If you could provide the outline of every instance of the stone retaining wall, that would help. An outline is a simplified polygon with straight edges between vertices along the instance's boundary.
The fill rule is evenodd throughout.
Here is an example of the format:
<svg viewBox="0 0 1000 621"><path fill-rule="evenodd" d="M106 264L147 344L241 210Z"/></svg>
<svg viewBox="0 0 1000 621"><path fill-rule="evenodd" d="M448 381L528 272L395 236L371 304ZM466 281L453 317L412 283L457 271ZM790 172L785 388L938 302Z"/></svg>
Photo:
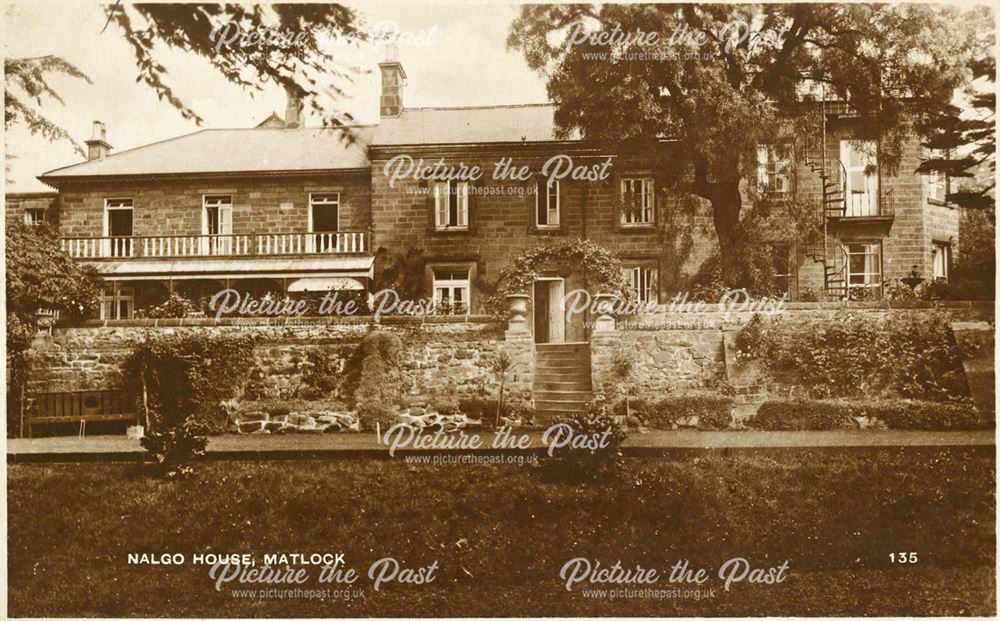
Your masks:
<svg viewBox="0 0 1000 621"><path fill-rule="evenodd" d="M509 386L515 390L531 390L530 365L524 364L527 349L530 358L530 343L506 343L501 325L483 320L441 318L445 321L384 322L377 325L369 322L317 320L292 324L271 320L238 322L205 320L195 321L194 325L152 326L150 321L123 322L54 329L51 335L39 335L32 348L28 393L110 389L122 386L121 365L135 344L153 329L159 333L254 334L261 338L255 350L267 399L293 398L300 385L310 352L319 350L341 369L368 330L377 329L399 334L405 346L403 365L408 383L404 391L411 396L425 396L470 393L480 386L492 389L493 381L480 364L484 357L500 349L507 349L520 364L509 379Z"/></svg>
<svg viewBox="0 0 1000 621"><path fill-rule="evenodd" d="M723 380L735 390L737 401L741 403L762 401L770 396L790 396L797 387L770 385L755 365L736 362L732 341L739 329L751 319L754 313L748 311L726 312L711 308L697 312L668 312L644 316L641 320L619 319L613 331L595 331L591 338L593 384L595 391L613 392L618 381L614 378L612 360L616 349L633 352L636 362L634 374L635 394L654 399L665 393L715 388ZM989 302L928 302L894 303L879 302L875 303L803 303L787 304L779 320L791 325L825 324L836 320L839 314L846 311L880 317L914 318L942 315L952 322L976 322L994 327L994 307Z"/></svg>

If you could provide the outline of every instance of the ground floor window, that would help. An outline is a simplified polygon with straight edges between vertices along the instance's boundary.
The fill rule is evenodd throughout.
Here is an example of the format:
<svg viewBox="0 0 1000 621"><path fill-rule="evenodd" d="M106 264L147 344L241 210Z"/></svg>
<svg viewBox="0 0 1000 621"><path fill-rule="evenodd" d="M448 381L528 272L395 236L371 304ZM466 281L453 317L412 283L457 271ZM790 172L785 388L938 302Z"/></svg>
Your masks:
<svg viewBox="0 0 1000 621"><path fill-rule="evenodd" d="M856 295L876 295L881 289L882 279L881 256L881 244L877 242L847 243L848 265L848 285L850 292Z"/></svg>
<svg viewBox="0 0 1000 621"><path fill-rule="evenodd" d="M134 312L134 301L135 299L133 287L114 284L104 289L102 293L101 315L101 319L129 319L133 318Z"/></svg>
<svg viewBox="0 0 1000 621"><path fill-rule="evenodd" d="M780 296L790 294L790 285L792 274L791 247L787 244L771 244L771 256L773 280L775 285L776 295Z"/></svg>
<svg viewBox="0 0 1000 621"><path fill-rule="evenodd" d="M645 266L637 266L632 268L627 268L624 270L626 278L636 295L636 301L640 304L657 304L656 268Z"/></svg>
<svg viewBox="0 0 1000 621"><path fill-rule="evenodd" d="M469 268L434 268L433 273L433 298L438 307L439 311L451 314L468 314L470 310L471 299L470 294L471 290L470 273Z"/></svg>
<svg viewBox="0 0 1000 621"><path fill-rule="evenodd" d="M941 280L947 281L949 277L949 268L951 257L951 245L947 242L939 242L935 241L933 244L933 255L932 259L933 271L933 277L935 281Z"/></svg>

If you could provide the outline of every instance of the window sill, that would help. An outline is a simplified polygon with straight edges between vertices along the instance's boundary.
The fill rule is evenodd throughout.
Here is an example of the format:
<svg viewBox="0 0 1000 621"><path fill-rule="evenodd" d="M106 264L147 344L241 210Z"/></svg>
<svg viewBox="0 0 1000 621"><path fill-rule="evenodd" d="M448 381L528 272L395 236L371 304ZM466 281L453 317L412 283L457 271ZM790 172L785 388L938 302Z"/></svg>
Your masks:
<svg viewBox="0 0 1000 621"><path fill-rule="evenodd" d="M940 199L928 197L927 202L931 205L951 208L955 206L947 202L947 201Z"/></svg>
<svg viewBox="0 0 1000 621"><path fill-rule="evenodd" d="M537 226L531 227L531 231L536 234L543 235L555 235L566 234L562 226Z"/></svg>
<svg viewBox="0 0 1000 621"><path fill-rule="evenodd" d="M466 227L450 227L446 228L434 228L432 233L439 234L461 234L470 232L470 228Z"/></svg>
<svg viewBox="0 0 1000 621"><path fill-rule="evenodd" d="M617 230L624 232L646 233L654 231L656 226L655 223L627 224L618 223Z"/></svg>

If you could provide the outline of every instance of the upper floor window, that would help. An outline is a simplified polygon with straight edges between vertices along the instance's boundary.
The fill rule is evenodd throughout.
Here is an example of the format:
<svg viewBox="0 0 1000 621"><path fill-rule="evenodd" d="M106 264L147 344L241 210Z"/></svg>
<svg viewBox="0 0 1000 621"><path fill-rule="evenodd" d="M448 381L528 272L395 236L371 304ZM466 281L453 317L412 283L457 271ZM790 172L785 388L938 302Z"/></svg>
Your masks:
<svg viewBox="0 0 1000 621"><path fill-rule="evenodd" d="M203 196L203 234L212 235L224 235L232 233L232 196Z"/></svg>
<svg viewBox="0 0 1000 621"><path fill-rule="evenodd" d="M35 226L43 224L45 220L45 208L27 208L24 214L25 222L26 224Z"/></svg>
<svg viewBox="0 0 1000 621"><path fill-rule="evenodd" d="M622 204L621 225L647 225L653 223L654 206L653 179L648 177L631 177L621 179L621 192Z"/></svg>
<svg viewBox="0 0 1000 621"><path fill-rule="evenodd" d="M105 233L108 238L104 243L103 256L119 257L132 255L133 216L133 199L105 199Z"/></svg>
<svg viewBox="0 0 1000 621"><path fill-rule="evenodd" d="M791 150L788 144L762 144L757 147L758 181L760 189L769 194L787 194L792 191L791 180Z"/></svg>
<svg viewBox="0 0 1000 621"><path fill-rule="evenodd" d="M460 230L468 228L468 182L449 180L434 183L435 215L435 228L439 230Z"/></svg>
<svg viewBox="0 0 1000 621"><path fill-rule="evenodd" d="M339 193L318 193L309 195L309 231L314 232L335 232L339 230Z"/></svg>
<svg viewBox="0 0 1000 621"><path fill-rule="evenodd" d="M877 171L877 143L873 141L842 140L840 144L841 158L846 173L845 188L846 216L852 217L875 216L879 214L878 192L879 182Z"/></svg>
<svg viewBox="0 0 1000 621"><path fill-rule="evenodd" d="M536 184L536 225L540 228L554 228L560 226L560 181L551 179L539 179Z"/></svg>
<svg viewBox="0 0 1000 621"><path fill-rule="evenodd" d="M947 281L949 277L949 269L951 257L951 245L947 242L941 242L935 241L933 244L933 255L932 259L933 269L933 276L935 280L942 280Z"/></svg>
<svg viewBox="0 0 1000 621"><path fill-rule="evenodd" d="M950 180L944 172L940 171L933 171L926 174L927 192L928 200L936 201L942 203L946 202L950 184ZM934 149L929 152L928 157L932 159L948 159L948 152Z"/></svg>
<svg viewBox="0 0 1000 621"><path fill-rule="evenodd" d="M451 314L468 314L470 307L470 300L471 285L469 268L435 268L433 272L433 300L440 311Z"/></svg>
<svg viewBox="0 0 1000 621"><path fill-rule="evenodd" d="M653 304L657 303L656 269L652 267L640 266L624 269L626 278L636 295L636 301L641 304Z"/></svg>
<svg viewBox="0 0 1000 621"><path fill-rule="evenodd" d="M232 231L232 197L227 195L205 195L203 199L202 222L202 234L208 236L201 239L201 250L202 254L223 255L231 254L233 241L231 237Z"/></svg>

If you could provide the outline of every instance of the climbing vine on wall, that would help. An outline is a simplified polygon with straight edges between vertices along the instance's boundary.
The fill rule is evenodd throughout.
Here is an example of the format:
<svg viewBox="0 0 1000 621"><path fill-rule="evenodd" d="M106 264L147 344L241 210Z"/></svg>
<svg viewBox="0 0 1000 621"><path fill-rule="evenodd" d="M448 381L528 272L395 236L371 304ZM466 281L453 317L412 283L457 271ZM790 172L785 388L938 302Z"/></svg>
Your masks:
<svg viewBox="0 0 1000 621"><path fill-rule="evenodd" d="M624 300L630 299L632 292L624 277L622 264L618 256L606 247L589 240L575 238L547 243L528 250L515 257L500 273L494 293L487 302L487 306L494 314L502 314L506 312L504 297L509 294L528 293L542 271L553 267L565 269L567 276L571 273L585 276L588 290L593 293L604 292L615 294Z"/></svg>

